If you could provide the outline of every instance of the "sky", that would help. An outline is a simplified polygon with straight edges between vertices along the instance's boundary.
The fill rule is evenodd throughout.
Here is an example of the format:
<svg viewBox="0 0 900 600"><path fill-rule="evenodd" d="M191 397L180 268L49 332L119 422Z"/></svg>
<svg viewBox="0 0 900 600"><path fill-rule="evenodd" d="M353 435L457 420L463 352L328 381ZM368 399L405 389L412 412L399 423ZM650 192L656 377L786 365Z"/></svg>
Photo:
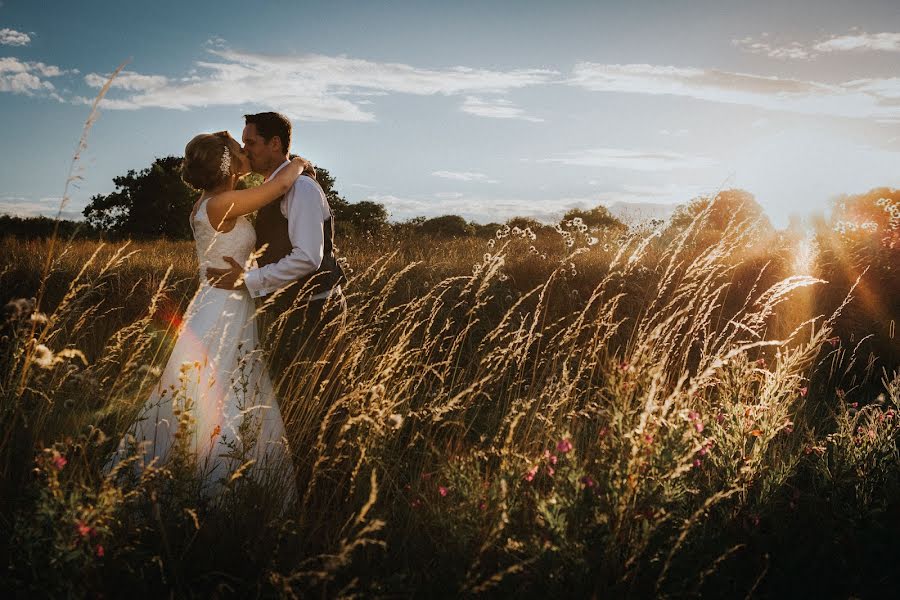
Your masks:
<svg viewBox="0 0 900 600"><path fill-rule="evenodd" d="M896 0L691 1L571 2L262 2L74 2L1 0L0 19L0 213L56 216L74 152L92 101L111 71L128 60L105 99L82 156L77 184L61 214L77 219L92 195L113 192L113 177L149 166L155 157L182 155L185 143L198 133L227 129L240 140L244 113L276 109L294 122L293 151L330 170L341 194L351 202L370 200L385 204L393 220L455 213L480 222L501 221L516 215L555 220L567 210L620 202L673 204L735 186L752 192L777 225L824 209L837 193L860 193L879 186L900 187L900 3Z"/></svg>

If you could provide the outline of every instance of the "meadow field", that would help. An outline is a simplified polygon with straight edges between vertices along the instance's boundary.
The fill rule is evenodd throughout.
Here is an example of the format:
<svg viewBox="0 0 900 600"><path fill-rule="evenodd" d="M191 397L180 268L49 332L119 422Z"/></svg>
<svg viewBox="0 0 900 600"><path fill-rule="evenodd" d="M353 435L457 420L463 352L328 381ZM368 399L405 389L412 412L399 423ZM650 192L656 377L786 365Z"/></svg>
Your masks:
<svg viewBox="0 0 900 600"><path fill-rule="evenodd" d="M774 230L761 215L736 209L725 195L694 204L668 222L595 229L576 219L536 230L502 226L493 237L436 237L411 233L338 239L349 272L347 320L332 328L324 355L280 402L300 475L300 500L280 515L280 500L237 470L227 482L228 493L210 502L178 461L146 469L137 477L100 470L152 388L198 280L192 243L163 241L115 243L0 237L0 302L5 303L0 350L0 553L4 561L0 587L26 596L83 597L404 597L511 596L542 597L877 597L896 592L900 551L900 355L894 329L899 310L900 201L895 192L869 204L888 215L874 228L833 217L810 230Z"/></svg>

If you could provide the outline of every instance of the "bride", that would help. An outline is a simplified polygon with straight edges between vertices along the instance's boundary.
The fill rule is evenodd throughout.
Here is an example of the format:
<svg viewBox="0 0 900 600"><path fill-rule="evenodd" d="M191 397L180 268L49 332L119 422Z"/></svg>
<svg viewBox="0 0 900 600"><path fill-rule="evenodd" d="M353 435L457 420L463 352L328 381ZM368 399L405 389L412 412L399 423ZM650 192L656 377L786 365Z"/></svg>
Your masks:
<svg viewBox="0 0 900 600"><path fill-rule="evenodd" d="M182 177L186 183L203 192L191 212L190 220L200 267L200 286L187 309L173 349L160 380L145 403L140 416L122 440L106 471L136 450L146 466L152 461L165 462L180 454L188 454L204 484L205 492L213 496L237 469L261 482L275 483L285 491L285 506L296 497L293 467L280 411L258 342L254 301L246 290L223 290L208 284L205 271L207 267L228 267L220 257L229 256L246 263L255 247L255 229L245 216L283 195L310 164L298 157L269 181L253 189L234 190L237 179L250 171L249 162L239 143L226 132L196 135L186 146Z"/></svg>

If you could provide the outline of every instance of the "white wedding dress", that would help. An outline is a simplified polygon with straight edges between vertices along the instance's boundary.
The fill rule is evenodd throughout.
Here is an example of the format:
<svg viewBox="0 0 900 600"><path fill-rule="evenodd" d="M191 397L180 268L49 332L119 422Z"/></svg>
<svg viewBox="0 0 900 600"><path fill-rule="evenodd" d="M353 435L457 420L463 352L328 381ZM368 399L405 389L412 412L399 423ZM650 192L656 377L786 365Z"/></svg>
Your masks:
<svg viewBox="0 0 900 600"><path fill-rule="evenodd" d="M229 232L216 232L207 215L207 199L201 202L191 219L200 269L200 286L186 311L171 355L139 418L123 439L107 470L133 450L132 443L137 444L145 466L155 459L162 465L167 461L174 446L190 449L209 496L214 496L239 467L246 465L243 475L281 488L286 506L297 497L294 471L281 415L258 339L254 301L246 290L233 291L211 287L206 280L206 267L228 268L222 257L230 256L243 265L255 247L255 230L245 217L238 218ZM177 441L179 428L183 425L190 434Z"/></svg>

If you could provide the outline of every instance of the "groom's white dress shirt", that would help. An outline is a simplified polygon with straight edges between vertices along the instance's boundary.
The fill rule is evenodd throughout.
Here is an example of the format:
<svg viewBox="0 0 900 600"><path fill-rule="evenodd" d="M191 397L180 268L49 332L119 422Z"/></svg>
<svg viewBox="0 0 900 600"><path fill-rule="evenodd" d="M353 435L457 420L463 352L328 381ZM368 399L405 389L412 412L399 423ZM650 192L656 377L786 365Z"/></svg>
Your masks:
<svg viewBox="0 0 900 600"><path fill-rule="evenodd" d="M278 261L258 268L248 270L245 274L245 284L252 297L260 297L271 293L301 278L314 272L320 267L324 254L324 223L331 215L325 194L322 189L315 180L306 176L299 176L280 202L281 213L288 220L288 234L293 248L292 252ZM328 298L338 288L311 296L310 301ZM265 181L268 181L290 162L285 160Z"/></svg>

